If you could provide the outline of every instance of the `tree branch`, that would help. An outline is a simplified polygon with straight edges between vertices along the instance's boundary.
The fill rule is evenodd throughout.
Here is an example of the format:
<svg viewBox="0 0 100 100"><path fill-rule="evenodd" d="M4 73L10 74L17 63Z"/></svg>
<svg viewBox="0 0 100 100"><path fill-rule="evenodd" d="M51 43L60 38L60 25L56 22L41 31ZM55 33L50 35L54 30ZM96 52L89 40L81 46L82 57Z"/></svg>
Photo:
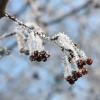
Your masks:
<svg viewBox="0 0 100 100"><path fill-rule="evenodd" d="M10 0L0 0L0 18L4 17L5 10L8 2Z"/></svg>

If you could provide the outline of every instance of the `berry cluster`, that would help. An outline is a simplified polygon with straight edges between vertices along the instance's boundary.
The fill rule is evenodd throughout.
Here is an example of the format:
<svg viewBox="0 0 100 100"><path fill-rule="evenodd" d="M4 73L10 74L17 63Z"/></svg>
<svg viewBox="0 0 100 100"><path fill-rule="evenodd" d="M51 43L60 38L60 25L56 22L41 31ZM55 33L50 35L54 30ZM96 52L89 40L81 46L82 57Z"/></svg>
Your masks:
<svg viewBox="0 0 100 100"><path fill-rule="evenodd" d="M47 58L51 56L45 52L47 51L40 51L42 52L36 51L34 51L33 54L30 55L30 60L33 61L39 61L37 62L43 61L43 62L47 61Z"/></svg>
<svg viewBox="0 0 100 100"><path fill-rule="evenodd" d="M67 81L68 81L69 84L73 85L75 82L76 80L77 82L78 78L82 77L82 76L87 74L88 72L87 68L84 67L84 65L87 65L85 64L90 65L94 62L93 61L91 58L86 59L88 60L79 60L77 61L77 65L79 70L77 71L72 71L72 75L71 75L64 79Z"/></svg>
<svg viewBox="0 0 100 100"><path fill-rule="evenodd" d="M43 40L46 39L52 41L58 45L61 49L63 55L65 68L64 74L64 78L71 84L74 84L78 79L79 78L88 73L87 69L83 66L87 65L91 65L93 62L91 58L87 58L87 57L83 50L79 49L79 48L76 43L75 45L71 39L70 41L70 38L66 35L64 33L60 33L56 35L52 38L48 37L45 37L45 35L42 31L37 29L38 30L32 31L31 30L29 35L28 33L28 37L24 36L24 34L16 34L16 36L20 52L20 53L24 53L25 55L29 55L30 62L31 61L36 61L38 62L43 61L43 62L47 61L47 58L51 56L46 52L43 44Z"/></svg>
<svg viewBox="0 0 100 100"><path fill-rule="evenodd" d="M88 72L86 68L82 68L81 70L80 68L78 72L74 71L72 72L72 76L68 76L66 79L66 81L70 82L68 83L72 85L76 82L75 81L79 80L77 79L83 76L81 75L86 75Z"/></svg>
<svg viewBox="0 0 100 100"><path fill-rule="evenodd" d="M77 61L77 65L79 69L83 68L84 66L84 65L88 64L86 65L91 65L93 62L94 61L90 58L85 59L87 60L82 60L82 59Z"/></svg>

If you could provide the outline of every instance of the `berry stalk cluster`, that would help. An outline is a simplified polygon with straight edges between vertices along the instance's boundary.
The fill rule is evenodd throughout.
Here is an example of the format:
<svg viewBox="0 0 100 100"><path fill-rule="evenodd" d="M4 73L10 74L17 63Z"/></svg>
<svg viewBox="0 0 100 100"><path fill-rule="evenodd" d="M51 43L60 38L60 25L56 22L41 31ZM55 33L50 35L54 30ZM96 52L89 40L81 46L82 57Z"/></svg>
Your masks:
<svg viewBox="0 0 100 100"><path fill-rule="evenodd" d="M46 52L43 44L43 41L41 37L33 32L32 31L29 35L28 33L28 37L24 37L26 36L22 33L20 33L16 34L17 41L20 53L24 53L25 55L29 55L30 62L31 61L38 61L36 62L44 61L42 62L48 61L46 60L50 57L50 53L49 55L47 51Z"/></svg>
<svg viewBox="0 0 100 100"><path fill-rule="evenodd" d="M53 37L52 38L51 40L55 42L61 49L62 53L63 57L62 55L63 59L65 68L64 71L64 78L67 82L68 81L69 84L74 84L75 82L76 81L81 77L84 75L86 75L88 72L87 67L86 69L85 65L90 65L94 62L93 61L90 57L89 59L84 52L85 51L83 51L75 44L73 42L67 35L63 33L60 33L58 34Z"/></svg>

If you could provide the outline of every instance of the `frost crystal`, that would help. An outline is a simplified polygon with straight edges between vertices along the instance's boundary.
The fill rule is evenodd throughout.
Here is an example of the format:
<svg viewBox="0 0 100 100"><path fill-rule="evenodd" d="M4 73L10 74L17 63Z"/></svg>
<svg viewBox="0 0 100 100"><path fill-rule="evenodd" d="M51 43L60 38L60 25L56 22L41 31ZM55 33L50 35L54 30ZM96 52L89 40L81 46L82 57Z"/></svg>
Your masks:
<svg viewBox="0 0 100 100"><path fill-rule="evenodd" d="M19 33L15 35L17 40L18 46L21 53L25 53L24 52L26 49L26 44L25 39L26 39L23 33Z"/></svg>
<svg viewBox="0 0 100 100"><path fill-rule="evenodd" d="M30 54L30 56L33 52L38 50L39 51L43 51L44 49L43 42L39 35L38 35L33 32L31 32L28 37L28 40L27 40L29 48Z"/></svg>

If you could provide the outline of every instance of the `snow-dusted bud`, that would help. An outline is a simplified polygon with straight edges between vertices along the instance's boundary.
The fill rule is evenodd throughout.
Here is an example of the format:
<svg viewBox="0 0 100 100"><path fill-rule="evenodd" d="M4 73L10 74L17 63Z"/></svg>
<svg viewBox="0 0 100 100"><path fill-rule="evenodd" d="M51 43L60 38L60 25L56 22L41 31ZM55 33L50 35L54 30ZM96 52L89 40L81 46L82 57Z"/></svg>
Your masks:
<svg viewBox="0 0 100 100"><path fill-rule="evenodd" d="M31 32L28 36L28 40L27 41L29 49L30 56L30 60L33 61L39 61L37 62L44 61L45 62L50 55L48 54L47 53L44 48L43 44L43 40L42 39L39 35L34 33L35 32Z"/></svg>
<svg viewBox="0 0 100 100"><path fill-rule="evenodd" d="M24 53L26 49L26 44L25 39L26 39L23 33L19 33L15 35L17 40L18 45L20 53Z"/></svg>

